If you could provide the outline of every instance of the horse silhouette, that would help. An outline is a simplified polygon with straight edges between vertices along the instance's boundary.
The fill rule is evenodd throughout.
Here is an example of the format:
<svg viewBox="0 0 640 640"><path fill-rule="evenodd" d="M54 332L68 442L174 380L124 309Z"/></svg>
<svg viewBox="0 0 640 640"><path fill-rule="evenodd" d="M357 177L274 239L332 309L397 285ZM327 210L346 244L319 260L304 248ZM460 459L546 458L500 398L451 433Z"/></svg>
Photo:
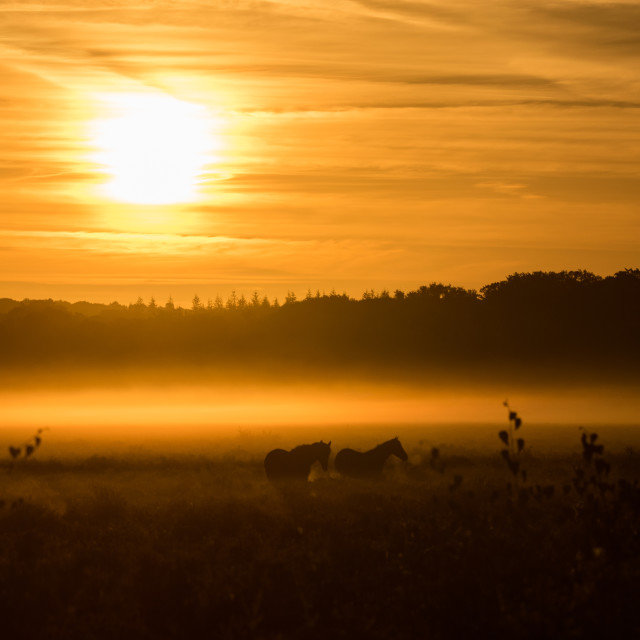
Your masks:
<svg viewBox="0 0 640 640"><path fill-rule="evenodd" d="M404 461L409 459L398 438L397 437L382 443L367 452L359 452L349 448L342 449L336 456L335 461L335 467L338 472L345 476L360 478L375 478L381 476L385 462L389 456L394 455Z"/></svg>
<svg viewBox="0 0 640 640"><path fill-rule="evenodd" d="M307 481L313 462L319 461L324 471L328 468L331 440L327 444L322 441L311 444L300 445L289 451L282 449L274 449L267 454L264 461L265 471L268 479L272 482L287 480Z"/></svg>

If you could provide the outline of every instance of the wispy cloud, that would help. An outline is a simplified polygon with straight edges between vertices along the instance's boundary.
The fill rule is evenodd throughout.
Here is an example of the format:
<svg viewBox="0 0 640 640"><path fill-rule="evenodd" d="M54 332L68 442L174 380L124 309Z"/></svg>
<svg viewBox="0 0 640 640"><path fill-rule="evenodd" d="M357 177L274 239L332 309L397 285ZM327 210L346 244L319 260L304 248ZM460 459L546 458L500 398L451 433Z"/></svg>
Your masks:
<svg viewBox="0 0 640 640"><path fill-rule="evenodd" d="M0 173L2 245L15 259L1 262L9 274L53 273L62 256L68 257L64 279L84 271L98 274L102 258L114 278L128 266L149 279L154 271L169 279L168 256L183 278L199 278L207 268L231 278L291 281L295 272L313 281L340 269L376 279L423 270L440 273L462 261L461 274L495 263L495 246L519 247L509 266L526 254L536 269L535 256L587 255L608 257L628 250L638 227L636 178L640 137L636 121L640 103L638 3L571 0L471 1L312 0L155 2L151 0L25 0L0 3ZM130 233L129 210L87 195L101 177L87 160L87 120L101 117L97 92L163 92L201 105L226 119L225 146L202 186L205 201L181 210L148 212L149 219L174 216L168 229L185 229L185 234ZM38 254L46 268L30 264Z"/></svg>
<svg viewBox="0 0 640 640"><path fill-rule="evenodd" d="M25 246L31 243L40 244L45 240L50 248L72 248L84 250L94 253L155 254L161 255L182 254L186 252L204 253L214 251L222 253L265 246L274 243L267 240L179 234L93 231L40 231L5 230L0 232L0 236L15 239Z"/></svg>

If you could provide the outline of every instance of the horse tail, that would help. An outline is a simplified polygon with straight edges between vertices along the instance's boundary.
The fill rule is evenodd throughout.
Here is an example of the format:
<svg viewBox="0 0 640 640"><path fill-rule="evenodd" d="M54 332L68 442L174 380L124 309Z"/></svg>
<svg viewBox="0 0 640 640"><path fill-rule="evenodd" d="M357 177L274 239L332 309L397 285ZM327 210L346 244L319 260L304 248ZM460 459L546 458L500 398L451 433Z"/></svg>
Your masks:
<svg viewBox="0 0 640 640"><path fill-rule="evenodd" d="M264 465L267 478L271 481L279 479L286 475L288 471L288 452L282 449L274 449L267 454L264 461Z"/></svg>

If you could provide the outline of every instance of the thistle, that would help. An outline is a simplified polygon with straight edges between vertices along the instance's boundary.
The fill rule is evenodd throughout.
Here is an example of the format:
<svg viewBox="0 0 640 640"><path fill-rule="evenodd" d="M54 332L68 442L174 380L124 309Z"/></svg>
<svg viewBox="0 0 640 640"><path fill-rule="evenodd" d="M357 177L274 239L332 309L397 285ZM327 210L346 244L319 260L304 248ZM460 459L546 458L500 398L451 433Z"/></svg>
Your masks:
<svg viewBox="0 0 640 640"><path fill-rule="evenodd" d="M29 458L38 448L41 444L42 440L41 434L46 430L48 430L48 427L37 429L37 432L20 446L10 446L8 448L11 458L9 469L9 473L12 472L14 464L20 457Z"/></svg>
<svg viewBox="0 0 640 640"><path fill-rule="evenodd" d="M573 481L573 485L579 495L585 495L590 489L602 495L604 492L613 490L614 486L607 481L611 468L610 464L604 460L603 456L604 450L604 445L595 443L598 439L598 433L591 433L582 427L579 428L582 432L581 438L582 452L585 467L576 469Z"/></svg>
<svg viewBox="0 0 640 640"><path fill-rule="evenodd" d="M520 482L526 482L527 472L521 468L521 462L520 458L525 445L524 438L516 438L516 432L522 427L522 419L510 407L508 401L505 400L503 404L508 410L508 430L501 430L497 435L507 448L501 450L501 455L505 461L514 479L514 483L512 491L519 493L519 486Z"/></svg>

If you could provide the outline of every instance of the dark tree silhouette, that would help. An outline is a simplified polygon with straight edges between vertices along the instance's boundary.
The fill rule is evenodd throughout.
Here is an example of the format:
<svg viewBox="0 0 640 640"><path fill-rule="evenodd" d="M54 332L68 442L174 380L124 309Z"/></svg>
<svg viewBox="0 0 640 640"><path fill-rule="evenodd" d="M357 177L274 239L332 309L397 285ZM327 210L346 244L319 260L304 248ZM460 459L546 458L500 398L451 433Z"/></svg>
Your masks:
<svg viewBox="0 0 640 640"><path fill-rule="evenodd" d="M627 269L603 278L586 271L516 273L474 291L435 282L407 292L367 291L358 301L345 294L316 292L299 301L290 291L283 306L254 294L250 301L232 292L225 304L220 297L205 307L196 294L191 310L176 307L170 297L165 306L145 305L141 298L131 306L76 303L48 300L0 300L0 368L47 366L55 364L108 365L197 363L248 367L271 362L289 369L352 368L373 371L430 371L501 368L512 371L534 367L549 372L563 367L602 375L637 375L637 361L640 354L640 269Z"/></svg>

